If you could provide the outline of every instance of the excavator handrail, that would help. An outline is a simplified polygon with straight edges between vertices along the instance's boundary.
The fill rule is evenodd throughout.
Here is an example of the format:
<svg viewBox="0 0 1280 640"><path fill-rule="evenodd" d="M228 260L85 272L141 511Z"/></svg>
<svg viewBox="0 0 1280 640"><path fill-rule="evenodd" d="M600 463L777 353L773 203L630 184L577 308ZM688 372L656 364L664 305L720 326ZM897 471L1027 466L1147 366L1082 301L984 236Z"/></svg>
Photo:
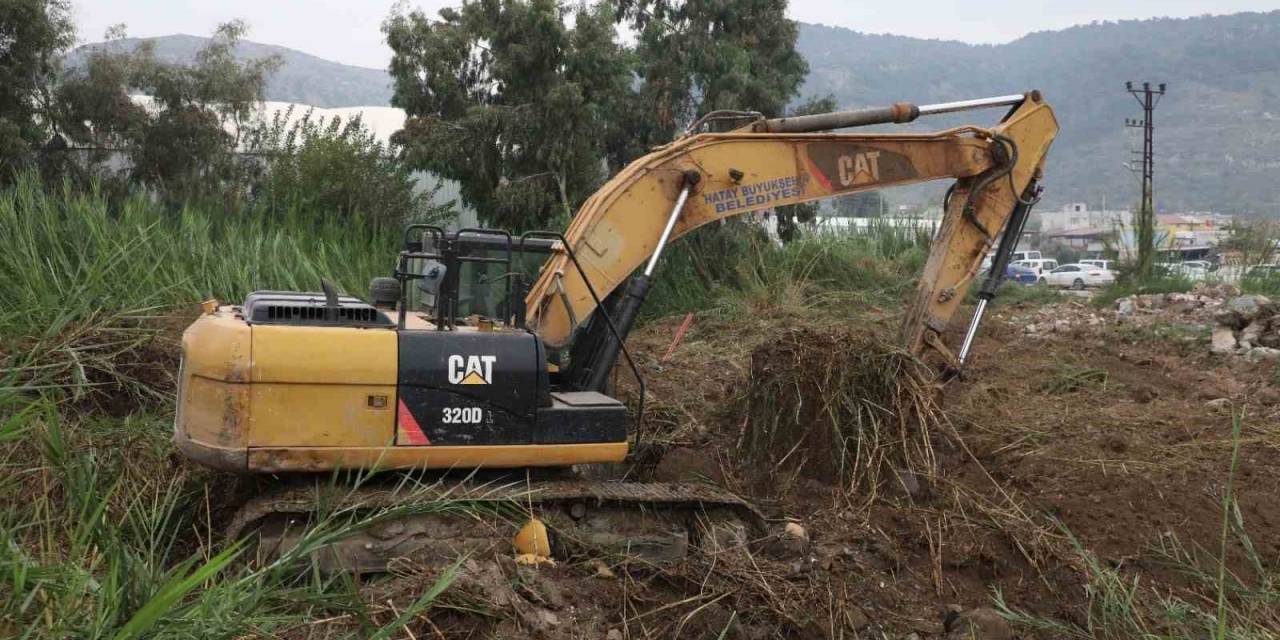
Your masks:
<svg viewBox="0 0 1280 640"><path fill-rule="evenodd" d="M646 386L643 376L626 346L624 337L615 324L583 270L565 236L559 231L527 231L520 236L520 246L522 251L526 238L545 237L558 239L563 249L581 276L601 315L605 320L612 338L617 341L626 360L636 379L638 387L638 396L635 432L633 438L632 451L638 450L641 443L641 435L645 410Z"/></svg>

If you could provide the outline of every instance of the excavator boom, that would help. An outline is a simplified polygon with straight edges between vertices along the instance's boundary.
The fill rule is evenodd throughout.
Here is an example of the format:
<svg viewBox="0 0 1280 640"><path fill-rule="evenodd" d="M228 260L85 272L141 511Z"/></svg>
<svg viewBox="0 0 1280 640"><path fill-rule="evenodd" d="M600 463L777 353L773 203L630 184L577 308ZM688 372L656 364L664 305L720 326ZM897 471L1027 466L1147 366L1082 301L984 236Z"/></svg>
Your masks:
<svg viewBox="0 0 1280 640"><path fill-rule="evenodd" d="M529 324L550 348L564 347L595 309L596 299L618 288L663 244L704 225L738 215L869 190L948 178L956 180L912 305L906 315L902 338L917 354L944 329L1021 196L1039 172L1058 127L1052 109L1034 92L1023 96L1004 96L998 104L1017 103L1003 120L993 128L962 127L929 134L894 134L810 132L816 128L908 121L929 110L902 103L887 108L760 121L731 132L690 135L658 149L626 167L584 203L565 234L583 273L574 267L564 249L549 259L525 298ZM674 207L685 191L683 207ZM674 226L666 230L674 208Z"/></svg>

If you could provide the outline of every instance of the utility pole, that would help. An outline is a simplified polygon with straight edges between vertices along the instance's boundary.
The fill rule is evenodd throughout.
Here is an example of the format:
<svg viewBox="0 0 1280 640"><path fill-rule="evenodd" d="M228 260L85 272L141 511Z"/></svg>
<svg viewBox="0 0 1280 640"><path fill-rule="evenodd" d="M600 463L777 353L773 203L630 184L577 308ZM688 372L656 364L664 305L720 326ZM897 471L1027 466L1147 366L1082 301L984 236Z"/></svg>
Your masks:
<svg viewBox="0 0 1280 640"><path fill-rule="evenodd" d="M1137 271L1140 280L1147 280L1152 274L1154 241L1153 174L1154 155L1153 150L1153 112L1161 97L1165 94L1166 84L1160 83L1154 91L1149 82L1144 82L1141 89L1135 88L1133 82L1126 82L1126 90L1131 93L1143 108L1144 116L1142 120L1125 119L1125 127L1143 128L1142 172L1142 198L1137 227L1138 258ZM1130 169L1135 170L1130 163Z"/></svg>

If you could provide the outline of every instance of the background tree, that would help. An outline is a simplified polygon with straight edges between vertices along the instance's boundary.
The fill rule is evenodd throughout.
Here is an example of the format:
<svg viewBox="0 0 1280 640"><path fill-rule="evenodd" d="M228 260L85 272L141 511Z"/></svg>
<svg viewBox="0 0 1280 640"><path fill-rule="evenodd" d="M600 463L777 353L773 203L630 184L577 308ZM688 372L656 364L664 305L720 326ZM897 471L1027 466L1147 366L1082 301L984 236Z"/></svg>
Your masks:
<svg viewBox="0 0 1280 640"><path fill-rule="evenodd" d="M261 168L252 179L253 199L263 214L322 213L346 218L359 217L377 224L398 225L407 222L435 222L447 215L451 207L447 204L438 207L432 201L436 190L420 189L410 168L383 145L358 117L345 120L336 117L327 121L313 117L311 110L295 121L292 107L251 129L245 145L261 159Z"/></svg>
<svg viewBox="0 0 1280 640"><path fill-rule="evenodd" d="M609 5L581 6L572 12L572 27L566 24L569 11L554 0L465 0L458 9L443 9L437 21L418 11L392 15L382 26L393 52L390 70L394 80L393 105L405 109L409 120L395 138L413 165L459 182L464 200L478 211L485 224L515 229L554 226L552 220L565 220L605 177L606 141L622 136L617 114L625 110L630 91L629 53L615 42L613 13Z"/></svg>
<svg viewBox="0 0 1280 640"><path fill-rule="evenodd" d="M58 72L60 57L74 41L74 29L67 0L4 0L0 5L0 120L0 185L9 183L15 169L32 162L32 150L45 144L51 133L48 114L51 87Z"/></svg>
<svg viewBox="0 0 1280 640"><path fill-rule="evenodd" d="M768 117L780 116L797 93L809 67L796 48L798 25L786 16L787 0L618 0L619 16L638 32L636 75L641 79L638 100L646 120L636 133L644 148L669 142L698 116L719 109L758 111Z"/></svg>
<svg viewBox="0 0 1280 640"><path fill-rule="evenodd" d="M65 79L56 89L60 126L76 144L97 149L120 149L128 158L130 182L152 189L174 205L204 197L217 197L236 207L243 197L245 164L236 156L253 110L262 100L267 76L280 64L277 57L240 61L233 53L246 28L242 22L234 21L220 26L191 66L158 61L149 42L129 51L113 46L111 41L91 52L85 66ZM129 95L136 93L150 95L150 109L134 101ZM116 31L117 40L124 32Z"/></svg>
<svg viewBox="0 0 1280 640"><path fill-rule="evenodd" d="M769 116L780 115L806 75L806 65L795 49L797 26L785 17L785 0L714 1L611 0L579 5L572 12L557 0L464 0L460 8L442 10L437 21L418 11L390 16L383 28L393 52L394 105L405 109L410 119L395 139L415 166L460 182L463 199L490 225L519 229L561 225L605 178L652 147L669 142L700 114L719 108L754 110ZM638 35L633 49L620 45L615 30L617 23L633 27Z"/></svg>

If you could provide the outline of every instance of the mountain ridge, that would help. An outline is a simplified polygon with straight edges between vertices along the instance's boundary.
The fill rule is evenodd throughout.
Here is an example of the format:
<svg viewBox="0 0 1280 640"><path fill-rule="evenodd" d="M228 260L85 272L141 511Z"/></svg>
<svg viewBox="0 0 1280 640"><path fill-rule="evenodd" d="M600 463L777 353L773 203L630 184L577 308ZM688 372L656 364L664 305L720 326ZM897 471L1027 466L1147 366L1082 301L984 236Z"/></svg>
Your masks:
<svg viewBox="0 0 1280 640"><path fill-rule="evenodd" d="M1123 120L1141 117L1141 110L1124 88L1125 80L1166 82L1170 90L1156 110L1156 203L1159 211L1204 211L1274 215L1280 212L1280 181L1273 179L1280 167L1280 10L1211 16L1098 22L1056 30L1035 31L1005 44L979 44L887 34L864 33L842 27L801 23L797 47L811 67L801 95L833 95L843 109L908 100L922 104L1041 89L1058 114L1062 131L1048 159L1046 207L1079 201L1093 205L1130 206L1138 199L1137 179L1123 165L1136 147ZM331 107L388 105L391 95L390 79L384 70L342 64L284 47L244 41L236 54L242 57L280 54L285 64L268 82L267 99ZM151 39L161 59L189 60L206 38L181 34ZM998 112L935 117L907 128L918 132L964 123L991 124ZM126 39L106 46L135 47L141 39ZM68 56L72 66L84 52L89 44Z"/></svg>

